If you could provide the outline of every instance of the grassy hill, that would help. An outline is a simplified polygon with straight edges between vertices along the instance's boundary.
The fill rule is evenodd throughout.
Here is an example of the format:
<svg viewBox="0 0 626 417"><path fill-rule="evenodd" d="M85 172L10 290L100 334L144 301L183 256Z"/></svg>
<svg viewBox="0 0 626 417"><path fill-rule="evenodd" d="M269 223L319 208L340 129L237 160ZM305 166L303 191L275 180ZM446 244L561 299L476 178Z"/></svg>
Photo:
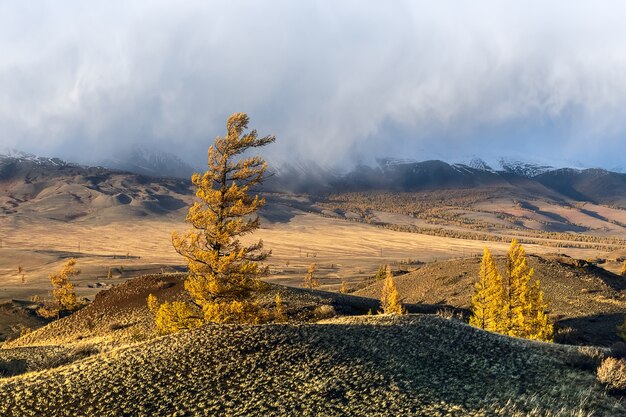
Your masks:
<svg viewBox="0 0 626 417"><path fill-rule="evenodd" d="M154 323L153 314L148 310L146 300L149 294L154 294L160 302L190 299L183 287L185 274L152 274L137 277L98 293L93 302L71 315L52 322L30 333L4 344L3 348L55 346L94 343L110 345L119 345L124 343L140 341L154 336ZM379 302L377 298L370 298L311 289L292 288L267 283L265 290L255 294L256 302L261 306L270 310L274 308L276 294L280 293L286 313L293 322L310 322L336 315L361 315L379 310ZM414 304L406 306L409 312L416 313L435 313L443 307L437 305Z"/></svg>
<svg viewBox="0 0 626 417"><path fill-rule="evenodd" d="M241 326L237 325L208 325L195 330L133 344L98 354L55 368L0 380L0 414L7 416L64 415L100 416L205 415L394 415L520 416L525 415L595 416L625 415L626 408L619 398L608 397L594 378L594 360L579 348L524 341L477 330L459 321L424 315L401 316L370 316L334 319L318 324Z"/></svg>
<svg viewBox="0 0 626 417"><path fill-rule="evenodd" d="M559 333L562 341L570 343L609 345L618 340L616 326L623 321L626 310L626 279L598 267L593 266L577 267L575 260L567 257L549 257L529 256L529 265L535 269L535 278L540 280L545 294L545 298L549 303L551 316L563 330ZM408 303L447 304L461 308L469 307L480 266L480 257L429 263L410 273L396 278L396 283L401 297ZM371 285L356 292L356 296L377 297L380 293L383 282L376 282ZM496 257L500 272L504 271L505 257Z"/></svg>

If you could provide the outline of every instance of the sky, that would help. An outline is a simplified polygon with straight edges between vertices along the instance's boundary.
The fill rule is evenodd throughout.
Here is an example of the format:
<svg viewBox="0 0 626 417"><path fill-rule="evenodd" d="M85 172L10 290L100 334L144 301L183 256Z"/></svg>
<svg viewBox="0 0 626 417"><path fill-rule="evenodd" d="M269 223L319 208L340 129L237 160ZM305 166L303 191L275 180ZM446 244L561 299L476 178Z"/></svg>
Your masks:
<svg viewBox="0 0 626 417"><path fill-rule="evenodd" d="M512 156L559 165L626 167L622 151L626 141L626 3L621 1L457 1L284 0L164 1L160 0L20 1L0 0L0 148L14 148L39 155L58 156L80 161L96 160L136 147L172 152L195 166L205 161L207 148L216 136L224 133L227 116L238 111L247 112L260 135L275 134L278 140L262 152L270 161L311 160L330 167L372 161L377 157L460 160L476 156L491 160L500 156Z"/></svg>

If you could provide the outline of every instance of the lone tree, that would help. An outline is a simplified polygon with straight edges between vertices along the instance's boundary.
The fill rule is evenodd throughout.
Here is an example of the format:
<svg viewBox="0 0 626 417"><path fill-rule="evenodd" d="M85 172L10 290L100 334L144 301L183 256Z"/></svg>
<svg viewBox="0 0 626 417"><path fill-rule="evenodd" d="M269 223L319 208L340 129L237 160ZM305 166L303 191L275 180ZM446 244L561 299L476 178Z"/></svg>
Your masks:
<svg viewBox="0 0 626 417"><path fill-rule="evenodd" d="M76 310L79 306L73 284L70 281L71 278L79 275L82 272L76 268L76 260L70 257L64 265L58 274L51 274L49 278L53 288L53 295L54 301L39 308L37 312L40 316L49 318L58 317L62 311L71 311Z"/></svg>
<svg viewBox="0 0 626 417"><path fill-rule="evenodd" d="M381 314L399 314L397 315L405 314L405 310L400 300L398 292L395 284L391 267L387 264L386 271L386 276L383 284L381 298Z"/></svg>
<svg viewBox="0 0 626 417"><path fill-rule="evenodd" d="M258 137L256 130L247 131L249 119L245 113L235 113L228 118L226 136L217 137L208 152L208 170L203 174L196 173L192 177L197 199L189 209L186 219L194 228L185 234L172 233L172 242L175 250L187 260L189 273L184 285L197 309L201 311L200 317L206 322L245 321L258 321L258 312L254 304L249 301L251 293L261 287L260 278L268 273L267 267L263 267L258 263L267 258L270 252L263 250L263 244L261 240L251 244L243 244L239 238L255 231L259 226L259 218L254 214L266 201L257 195L252 195L252 187L262 183L267 166L266 162L259 156L241 157L248 149L261 147L276 141L274 136ZM164 311L170 308L161 305Z"/></svg>
<svg viewBox="0 0 626 417"><path fill-rule="evenodd" d="M317 288L321 285L315 275L315 273L317 269L317 267L315 263L311 263L308 268L304 280L304 286L307 288Z"/></svg>

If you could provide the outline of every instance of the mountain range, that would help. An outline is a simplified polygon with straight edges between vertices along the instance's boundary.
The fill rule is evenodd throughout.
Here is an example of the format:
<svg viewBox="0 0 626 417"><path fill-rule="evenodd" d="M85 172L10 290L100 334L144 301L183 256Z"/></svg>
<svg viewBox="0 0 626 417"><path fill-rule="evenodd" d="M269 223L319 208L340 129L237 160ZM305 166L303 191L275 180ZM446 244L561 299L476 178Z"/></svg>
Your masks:
<svg viewBox="0 0 626 417"><path fill-rule="evenodd" d="M417 161L390 159L377 159L375 166L361 164L346 172L321 166L311 161L298 161L271 166L264 186L266 190L273 191L318 194L352 191L381 191L410 192L465 188L519 188L533 192L555 192L568 199L620 206L626 204L626 174L600 169L553 168L548 166L502 158L498 167L493 168L483 160L475 159L466 164L452 164L439 160ZM188 178L195 169L176 157L166 153L152 153L138 149L126 160L107 160L106 167L93 168L67 162L57 158L40 157L15 151L0 156L0 181L18 175L28 180L37 172L45 171L82 172L93 176L93 171L126 172L148 177Z"/></svg>

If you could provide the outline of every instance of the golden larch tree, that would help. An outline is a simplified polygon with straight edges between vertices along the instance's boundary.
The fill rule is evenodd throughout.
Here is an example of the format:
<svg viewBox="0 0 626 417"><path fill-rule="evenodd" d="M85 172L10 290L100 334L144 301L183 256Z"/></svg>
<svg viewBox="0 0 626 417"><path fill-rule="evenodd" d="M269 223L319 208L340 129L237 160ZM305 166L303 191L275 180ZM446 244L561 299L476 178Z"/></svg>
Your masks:
<svg viewBox="0 0 626 417"><path fill-rule="evenodd" d="M503 303L502 318L500 324L500 332L514 336L523 336L527 311L530 300L529 287L529 282L534 274L534 270L528 266L527 260L524 249L515 238L513 239L508 251L503 292L504 296Z"/></svg>
<svg viewBox="0 0 626 417"><path fill-rule="evenodd" d="M472 314L470 318L470 324L476 327L492 331L498 331L498 324L501 320L502 306L502 277L498 271L494 259L489 251L485 246L481 264L478 282L475 284L474 295L472 296L471 305Z"/></svg>
<svg viewBox="0 0 626 417"><path fill-rule="evenodd" d="M541 289L539 280L535 280L535 281L529 290L529 300L526 312L525 324L522 337L530 339L546 341L550 342L553 341L554 330L553 326L549 321L548 315L546 312L549 305L544 301L543 292Z"/></svg>
<svg viewBox="0 0 626 417"><path fill-rule="evenodd" d="M58 273L49 275L49 278L53 288L52 294L54 299L53 303L40 307L37 311L38 314L46 318L58 317L62 311L71 311L75 310L79 307L74 286L70 280L73 277L77 276L82 272L76 266L76 259L69 258Z"/></svg>
<svg viewBox="0 0 626 417"><path fill-rule="evenodd" d="M544 299L539 280L535 280L531 285L530 283L535 271L529 267L524 248L514 239L507 254L506 267L506 274L503 276L498 273L495 261L486 248L484 253L478 280L472 300L472 315L470 319L470 324L488 330L512 336L545 341L553 341L553 325L549 323L547 311L548 306Z"/></svg>
<svg viewBox="0 0 626 417"><path fill-rule="evenodd" d="M395 283L391 267L387 264L386 272L386 276L383 284L381 298L381 314L404 314L405 310L400 300L398 292Z"/></svg>
<svg viewBox="0 0 626 417"><path fill-rule="evenodd" d="M202 310L203 320L210 322L243 321L254 321L255 306L248 301L252 292L262 287L261 279L269 270L259 264L271 253L264 250L262 240L249 244L243 244L240 238L253 232L259 228L259 219L255 212L266 203L259 195L253 195L252 188L262 183L267 166L266 162L259 156L242 157L243 153L253 148L258 148L276 141L274 136L258 137L256 130L248 130L249 117L244 113L235 113L228 118L225 136L216 138L208 153L208 170L203 174L193 174L192 181L196 188L197 200L189 209L186 219L194 228L184 234L172 233L172 242L176 251L186 259L189 271L185 286L196 307Z"/></svg>
<svg viewBox="0 0 626 417"><path fill-rule="evenodd" d="M380 265L375 276L375 280L383 280L387 277L386 276L387 265Z"/></svg>
<svg viewBox="0 0 626 417"><path fill-rule="evenodd" d="M321 285L320 284L316 276L315 275L317 268L316 264L315 263L311 263L308 268L304 280L304 286L307 288L317 288Z"/></svg>
<svg viewBox="0 0 626 417"><path fill-rule="evenodd" d="M275 297L275 299L274 320L279 323L283 323L288 321L288 317L286 313L282 299L280 293L277 293Z"/></svg>

